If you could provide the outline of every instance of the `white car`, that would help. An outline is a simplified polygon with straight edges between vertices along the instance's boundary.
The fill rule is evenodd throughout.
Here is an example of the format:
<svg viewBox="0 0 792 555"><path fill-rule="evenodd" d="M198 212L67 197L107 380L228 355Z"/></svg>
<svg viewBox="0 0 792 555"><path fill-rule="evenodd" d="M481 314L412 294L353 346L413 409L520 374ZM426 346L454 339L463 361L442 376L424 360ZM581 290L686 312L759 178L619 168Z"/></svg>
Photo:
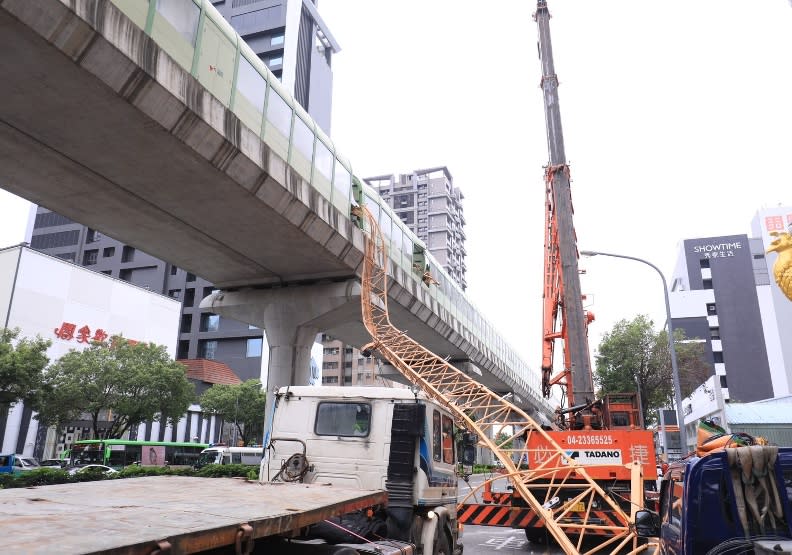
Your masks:
<svg viewBox="0 0 792 555"><path fill-rule="evenodd" d="M78 473L91 472L101 472L106 475L118 473L118 471L108 466L100 464L89 464L87 465L73 468L68 471L70 475L74 475Z"/></svg>
<svg viewBox="0 0 792 555"><path fill-rule="evenodd" d="M30 457L24 457L16 454L14 462L14 471L16 472L36 470L40 468L40 467L36 460Z"/></svg>
<svg viewBox="0 0 792 555"><path fill-rule="evenodd" d="M48 468L63 469L66 462L60 459L45 459L39 463L41 468Z"/></svg>

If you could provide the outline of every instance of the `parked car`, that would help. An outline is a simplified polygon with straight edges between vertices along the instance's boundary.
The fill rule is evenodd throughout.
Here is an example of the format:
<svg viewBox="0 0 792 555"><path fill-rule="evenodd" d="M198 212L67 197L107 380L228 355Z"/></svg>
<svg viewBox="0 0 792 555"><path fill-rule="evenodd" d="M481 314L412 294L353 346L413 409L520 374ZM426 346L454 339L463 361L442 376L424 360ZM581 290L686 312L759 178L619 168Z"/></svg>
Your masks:
<svg viewBox="0 0 792 555"><path fill-rule="evenodd" d="M0 473L12 473L16 474L40 468L37 462L32 458L17 454L0 454Z"/></svg>
<svg viewBox="0 0 792 555"><path fill-rule="evenodd" d="M100 464L90 464L82 466L72 468L68 470L70 475L74 475L79 473L90 472L100 472L106 475L110 475L118 473L118 471L108 466Z"/></svg>
<svg viewBox="0 0 792 555"><path fill-rule="evenodd" d="M45 468L49 468L64 469L66 465L66 461L59 459L46 459L39 462L40 467Z"/></svg>

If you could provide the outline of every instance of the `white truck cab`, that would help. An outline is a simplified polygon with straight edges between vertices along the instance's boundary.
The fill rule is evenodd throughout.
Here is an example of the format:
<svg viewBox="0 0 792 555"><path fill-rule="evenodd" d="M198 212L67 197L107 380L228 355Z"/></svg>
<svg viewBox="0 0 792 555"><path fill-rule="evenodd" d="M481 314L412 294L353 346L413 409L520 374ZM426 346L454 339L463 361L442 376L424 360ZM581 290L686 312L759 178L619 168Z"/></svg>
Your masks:
<svg viewBox="0 0 792 555"><path fill-rule="evenodd" d="M457 463L457 435L451 412L421 392L415 393L410 389L378 387L291 386L280 389L277 394L270 441L262 461L260 477L261 481L299 481L307 483L323 483L363 489L383 489L388 491L389 503L382 517L382 525L387 527L387 536L417 543L430 541L434 546L429 552L450 554L459 551L456 507L458 492L456 471Z"/></svg>

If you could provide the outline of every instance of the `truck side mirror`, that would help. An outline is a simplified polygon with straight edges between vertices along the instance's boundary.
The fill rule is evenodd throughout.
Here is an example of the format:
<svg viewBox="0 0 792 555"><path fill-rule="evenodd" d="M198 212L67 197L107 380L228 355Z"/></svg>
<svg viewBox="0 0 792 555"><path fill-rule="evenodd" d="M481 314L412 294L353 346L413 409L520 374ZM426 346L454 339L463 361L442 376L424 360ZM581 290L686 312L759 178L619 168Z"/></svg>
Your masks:
<svg viewBox="0 0 792 555"><path fill-rule="evenodd" d="M462 450L461 457L461 461L463 465L471 466L475 464L476 458L476 452L475 445L464 445Z"/></svg>
<svg viewBox="0 0 792 555"><path fill-rule="evenodd" d="M471 466L475 464L476 458L476 445L478 442L478 435L470 432L464 432L462 435L461 460L462 464Z"/></svg>
<svg viewBox="0 0 792 555"><path fill-rule="evenodd" d="M654 537L659 535L660 529L658 515L652 511L646 510L640 510L636 512L635 521L636 530L639 537Z"/></svg>

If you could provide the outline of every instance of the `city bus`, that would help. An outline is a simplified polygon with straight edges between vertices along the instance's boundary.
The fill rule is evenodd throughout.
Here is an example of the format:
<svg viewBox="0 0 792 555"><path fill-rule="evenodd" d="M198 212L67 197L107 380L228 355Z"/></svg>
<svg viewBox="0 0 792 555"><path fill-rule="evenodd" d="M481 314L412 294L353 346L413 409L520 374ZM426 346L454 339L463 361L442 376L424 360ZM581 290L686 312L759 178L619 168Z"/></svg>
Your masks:
<svg viewBox="0 0 792 555"><path fill-rule="evenodd" d="M73 443L69 456L69 466L83 466L89 464L101 464L118 469L131 465L152 466L165 466L191 468L197 463L199 455L209 445L204 443L143 441L119 439L107 439L103 440L78 440Z"/></svg>

